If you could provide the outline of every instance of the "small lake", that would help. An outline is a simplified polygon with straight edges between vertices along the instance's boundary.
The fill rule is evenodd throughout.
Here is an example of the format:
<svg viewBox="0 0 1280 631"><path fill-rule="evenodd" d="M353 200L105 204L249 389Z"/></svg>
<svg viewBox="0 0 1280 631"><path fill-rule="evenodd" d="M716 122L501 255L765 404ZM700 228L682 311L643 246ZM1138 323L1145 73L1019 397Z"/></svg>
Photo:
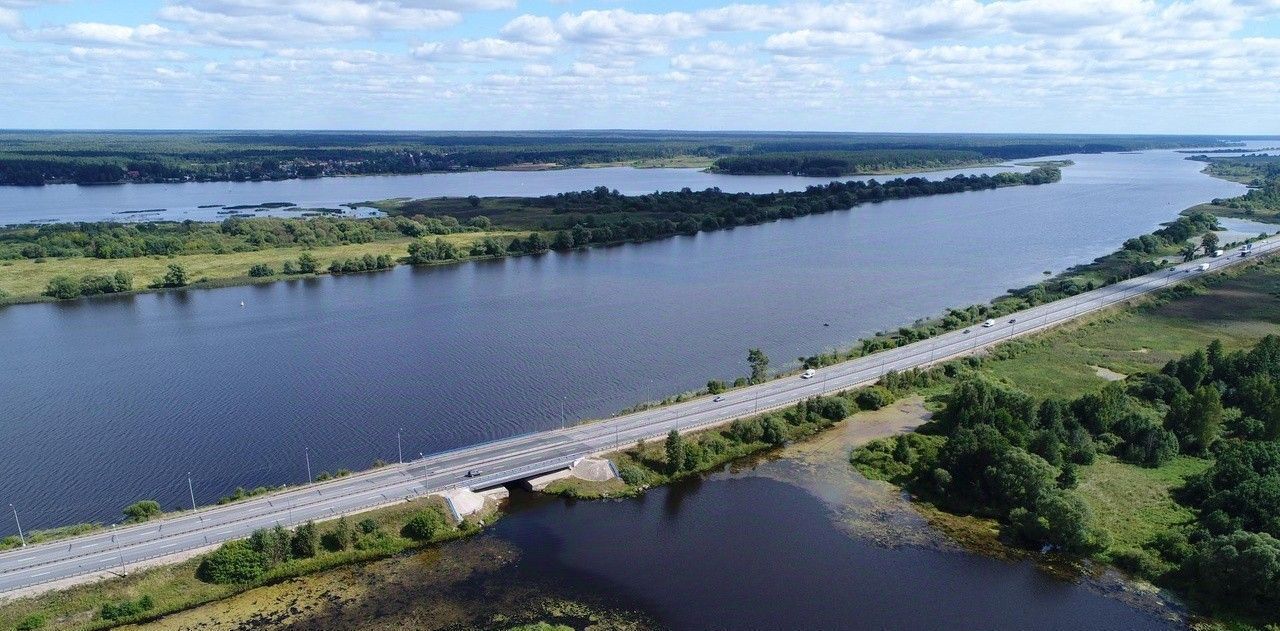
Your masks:
<svg viewBox="0 0 1280 631"><path fill-rule="evenodd" d="M311 208L345 209L342 204L406 197L481 196L537 196L591 189L602 185L629 195L688 188L698 190L716 187L729 192L765 193L781 190L801 190L807 186L824 184L833 180L885 180L914 174L821 178L784 176L740 176L711 174L698 169L642 169L626 167L537 171L487 171L379 176L339 177L258 182L225 182L83 186L68 184L33 187L0 187L0 225L27 222L194 220L222 220L230 211L255 215L298 216L301 209ZM994 166L917 174L932 178L943 178L958 174L990 173L1027 168L1012 166ZM222 207L251 205L286 201L298 205L295 209L227 210ZM363 208L347 212L364 216L377 212Z"/></svg>
<svg viewBox="0 0 1280 631"><path fill-rule="evenodd" d="M305 481L304 449L309 447L313 470L360 469L377 459L395 460L396 430L403 427L406 455L447 449L605 415L636 403L746 373L746 348L761 346L780 369L805 356L957 306L979 302L1114 250L1129 237L1150 231L1194 203L1241 193L1245 187L1199 174L1202 165L1172 152L1075 156L1061 183L895 201L798 219L648 243L492 261L226 288L125 296L0 308L0 342L6 366L0 378L0 501L14 501L31 529L85 520L116 521L121 506L150 497L171 508L186 502L186 473L192 471L198 501L211 501L237 487Z"/></svg>

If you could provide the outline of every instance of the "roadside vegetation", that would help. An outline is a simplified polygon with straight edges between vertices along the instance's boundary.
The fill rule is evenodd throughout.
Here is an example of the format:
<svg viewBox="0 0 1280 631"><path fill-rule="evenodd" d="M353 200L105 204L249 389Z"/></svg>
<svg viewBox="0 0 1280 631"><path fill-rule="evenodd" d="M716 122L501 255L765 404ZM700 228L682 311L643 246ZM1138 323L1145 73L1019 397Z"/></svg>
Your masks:
<svg viewBox="0 0 1280 631"><path fill-rule="evenodd" d="M1280 264L1267 259L1245 269L1203 279L1197 286L1170 289L1135 306L1095 316L1058 330L998 346L987 357L964 361L965 373L933 401L942 409L916 433L876 441L853 452L850 462L867 476L907 487L918 500L953 513L999 521L1001 539L1012 545L1051 550L1061 557L1098 559L1185 596L1198 612L1244 628L1276 622L1280 577L1280 504L1274 499L1280 491L1280 407L1274 391L1280 364L1280 339L1273 335L1280 316Z"/></svg>
<svg viewBox="0 0 1280 631"><path fill-rule="evenodd" d="M212 551L173 565L127 571L128 575L4 603L0 608L0 629L61 629L96 630L152 620L262 586L348 564L383 558L479 532L485 522L497 516L492 512L455 524L440 498L428 497L322 523L307 523L292 529L277 528L260 530L247 539L229 542Z"/></svg>
<svg viewBox="0 0 1280 631"><path fill-rule="evenodd" d="M658 239L825 212L886 200L1055 182L1061 177L1057 168L1044 167L1025 173L954 177L936 181L921 178L897 179L886 182L837 182L792 193L734 194L712 189L625 197L606 188L534 198L443 198L424 200L394 200L379 205L391 216L360 219L332 217L298 218L229 218L219 222L77 223L17 226L0 230L0 300L15 302L123 293L143 289L162 289L235 282L259 282L275 278L330 273L354 273L388 269L397 263L436 264Z"/></svg>

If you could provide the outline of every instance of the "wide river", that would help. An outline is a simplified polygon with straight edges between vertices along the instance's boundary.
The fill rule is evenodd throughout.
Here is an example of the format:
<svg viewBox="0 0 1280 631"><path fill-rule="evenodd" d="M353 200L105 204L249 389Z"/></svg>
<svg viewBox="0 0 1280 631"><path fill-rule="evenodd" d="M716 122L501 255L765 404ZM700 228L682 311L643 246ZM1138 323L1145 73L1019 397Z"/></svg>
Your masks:
<svg viewBox="0 0 1280 631"><path fill-rule="evenodd" d="M38 187L0 187L0 225L36 222L164 220L220 220L226 212L238 212L259 215L296 216L300 209L317 208L343 209L341 205L403 197L539 196L606 186L629 195L690 188L698 191L714 187L730 192L764 193L780 190L799 190L809 185L824 184L832 179L783 176L739 176L705 173L698 169L639 169L627 167L533 171L484 171L460 173L322 178L259 182L225 182L83 186L67 184ZM936 179L963 173L994 173L1011 169L1010 165L930 172L922 175ZM294 209L224 210L223 206L242 206L284 201L298 205ZM897 175L840 178L847 180L889 179ZM377 214L364 207L346 212L361 215Z"/></svg>
<svg viewBox="0 0 1280 631"><path fill-rule="evenodd" d="M306 481L305 448L315 472L365 468L375 459L396 459L396 432L402 427L405 457L553 427L747 372L746 350L759 345L779 369L804 356L956 306L979 302L1113 250L1126 238L1152 230L1192 204L1241 192L1244 187L1200 174L1201 165L1173 152L1074 156L1060 183L890 202L764 225L641 244L504 260L247 286L0 308L0 342L6 367L0 378L0 503L15 502L31 529L84 520L116 521L121 506L152 497L168 508L187 503L187 472L192 472L197 500L212 501L235 488ZM706 173L631 170L548 172L581 188L591 180L629 191L703 183ZM508 173L485 176L524 179L538 174ZM327 180L273 184L326 186Z"/></svg>

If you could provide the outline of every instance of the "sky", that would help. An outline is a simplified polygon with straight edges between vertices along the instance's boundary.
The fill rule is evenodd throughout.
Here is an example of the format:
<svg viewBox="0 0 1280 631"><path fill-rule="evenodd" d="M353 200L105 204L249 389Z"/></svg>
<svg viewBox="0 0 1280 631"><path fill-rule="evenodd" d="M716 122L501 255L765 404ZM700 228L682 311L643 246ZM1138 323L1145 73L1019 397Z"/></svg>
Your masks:
<svg viewBox="0 0 1280 631"><path fill-rule="evenodd" d="M729 2L708 0L0 0L0 128L267 129L633 129L1280 134L1280 0L870 0L859 2Z"/></svg>

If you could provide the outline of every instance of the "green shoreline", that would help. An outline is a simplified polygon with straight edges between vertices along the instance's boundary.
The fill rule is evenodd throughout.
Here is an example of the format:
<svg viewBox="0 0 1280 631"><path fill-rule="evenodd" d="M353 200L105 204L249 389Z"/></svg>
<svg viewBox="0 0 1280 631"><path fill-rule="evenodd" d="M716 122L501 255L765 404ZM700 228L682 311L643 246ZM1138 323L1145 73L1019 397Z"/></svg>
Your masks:
<svg viewBox="0 0 1280 631"><path fill-rule="evenodd" d="M756 440L743 443L743 448L736 450L727 450L686 470L680 471L664 479L652 478L639 485L629 485L629 492L638 493L656 484L660 484L691 475L695 475L720 466L725 463L773 449L776 445L772 443ZM848 419L849 415L845 415L838 419L827 419L827 422L807 420L797 425L797 428L809 424L808 428L802 428L803 433L796 436L812 435L824 430L834 424ZM591 490L563 485L550 491L577 497L593 497ZM839 394L831 398L853 398L856 404L856 396L864 390L848 391ZM596 493L595 497L617 496L617 492L611 491L606 493ZM170 613L195 606L202 603L196 603L167 612ZM635 459L638 462L643 460L643 450L640 450L640 457ZM718 429L712 429L705 432L721 432L726 430ZM855 410L860 409L860 404L854 406ZM203 602L210 602L219 598L215 598ZM666 402L675 402L669 398ZM334 567L326 564L325 568ZM948 363L954 364L960 360ZM354 559L346 562L358 561ZM230 594L219 597L224 598ZM245 589L251 588L247 585Z"/></svg>
<svg viewBox="0 0 1280 631"><path fill-rule="evenodd" d="M9 258L0 261L0 305L47 301L50 294L76 300L79 289L56 292L48 285L60 277L78 288L82 278L122 273L141 280L156 279L149 287L124 286L98 293L121 294L192 287L223 287L309 275L275 273L294 264L289 259L307 254L325 260L332 258L389 257L393 264L448 264L500 257L659 240L675 236L756 225L799 216L848 210L879 201L1059 182L1060 170L1047 166L1029 172L986 176L959 176L936 181L893 180L873 187L859 182L833 182L826 187L784 193L729 194L714 190L623 196L600 190L530 198L522 197L398 199L361 203L384 210L389 217L334 220L245 219L232 227L259 226L258 230L310 230L312 226L356 226L370 234L357 240L313 246L297 242L244 243L246 236L208 233L225 224L208 222L176 225L160 221L120 227L115 224L75 224L69 237L51 229L23 226L0 231L0 242ZM165 240L195 239L195 234L204 239L223 239L215 245L228 251L136 256L146 252L137 242L166 247ZM195 283L158 287L166 265L181 265ZM135 256L95 257L87 255L101 237L114 255L120 249ZM253 265L270 263L268 275L251 279ZM68 248L60 243L74 238L90 244ZM400 232L415 230L411 239ZM51 251L62 258L45 258Z"/></svg>

